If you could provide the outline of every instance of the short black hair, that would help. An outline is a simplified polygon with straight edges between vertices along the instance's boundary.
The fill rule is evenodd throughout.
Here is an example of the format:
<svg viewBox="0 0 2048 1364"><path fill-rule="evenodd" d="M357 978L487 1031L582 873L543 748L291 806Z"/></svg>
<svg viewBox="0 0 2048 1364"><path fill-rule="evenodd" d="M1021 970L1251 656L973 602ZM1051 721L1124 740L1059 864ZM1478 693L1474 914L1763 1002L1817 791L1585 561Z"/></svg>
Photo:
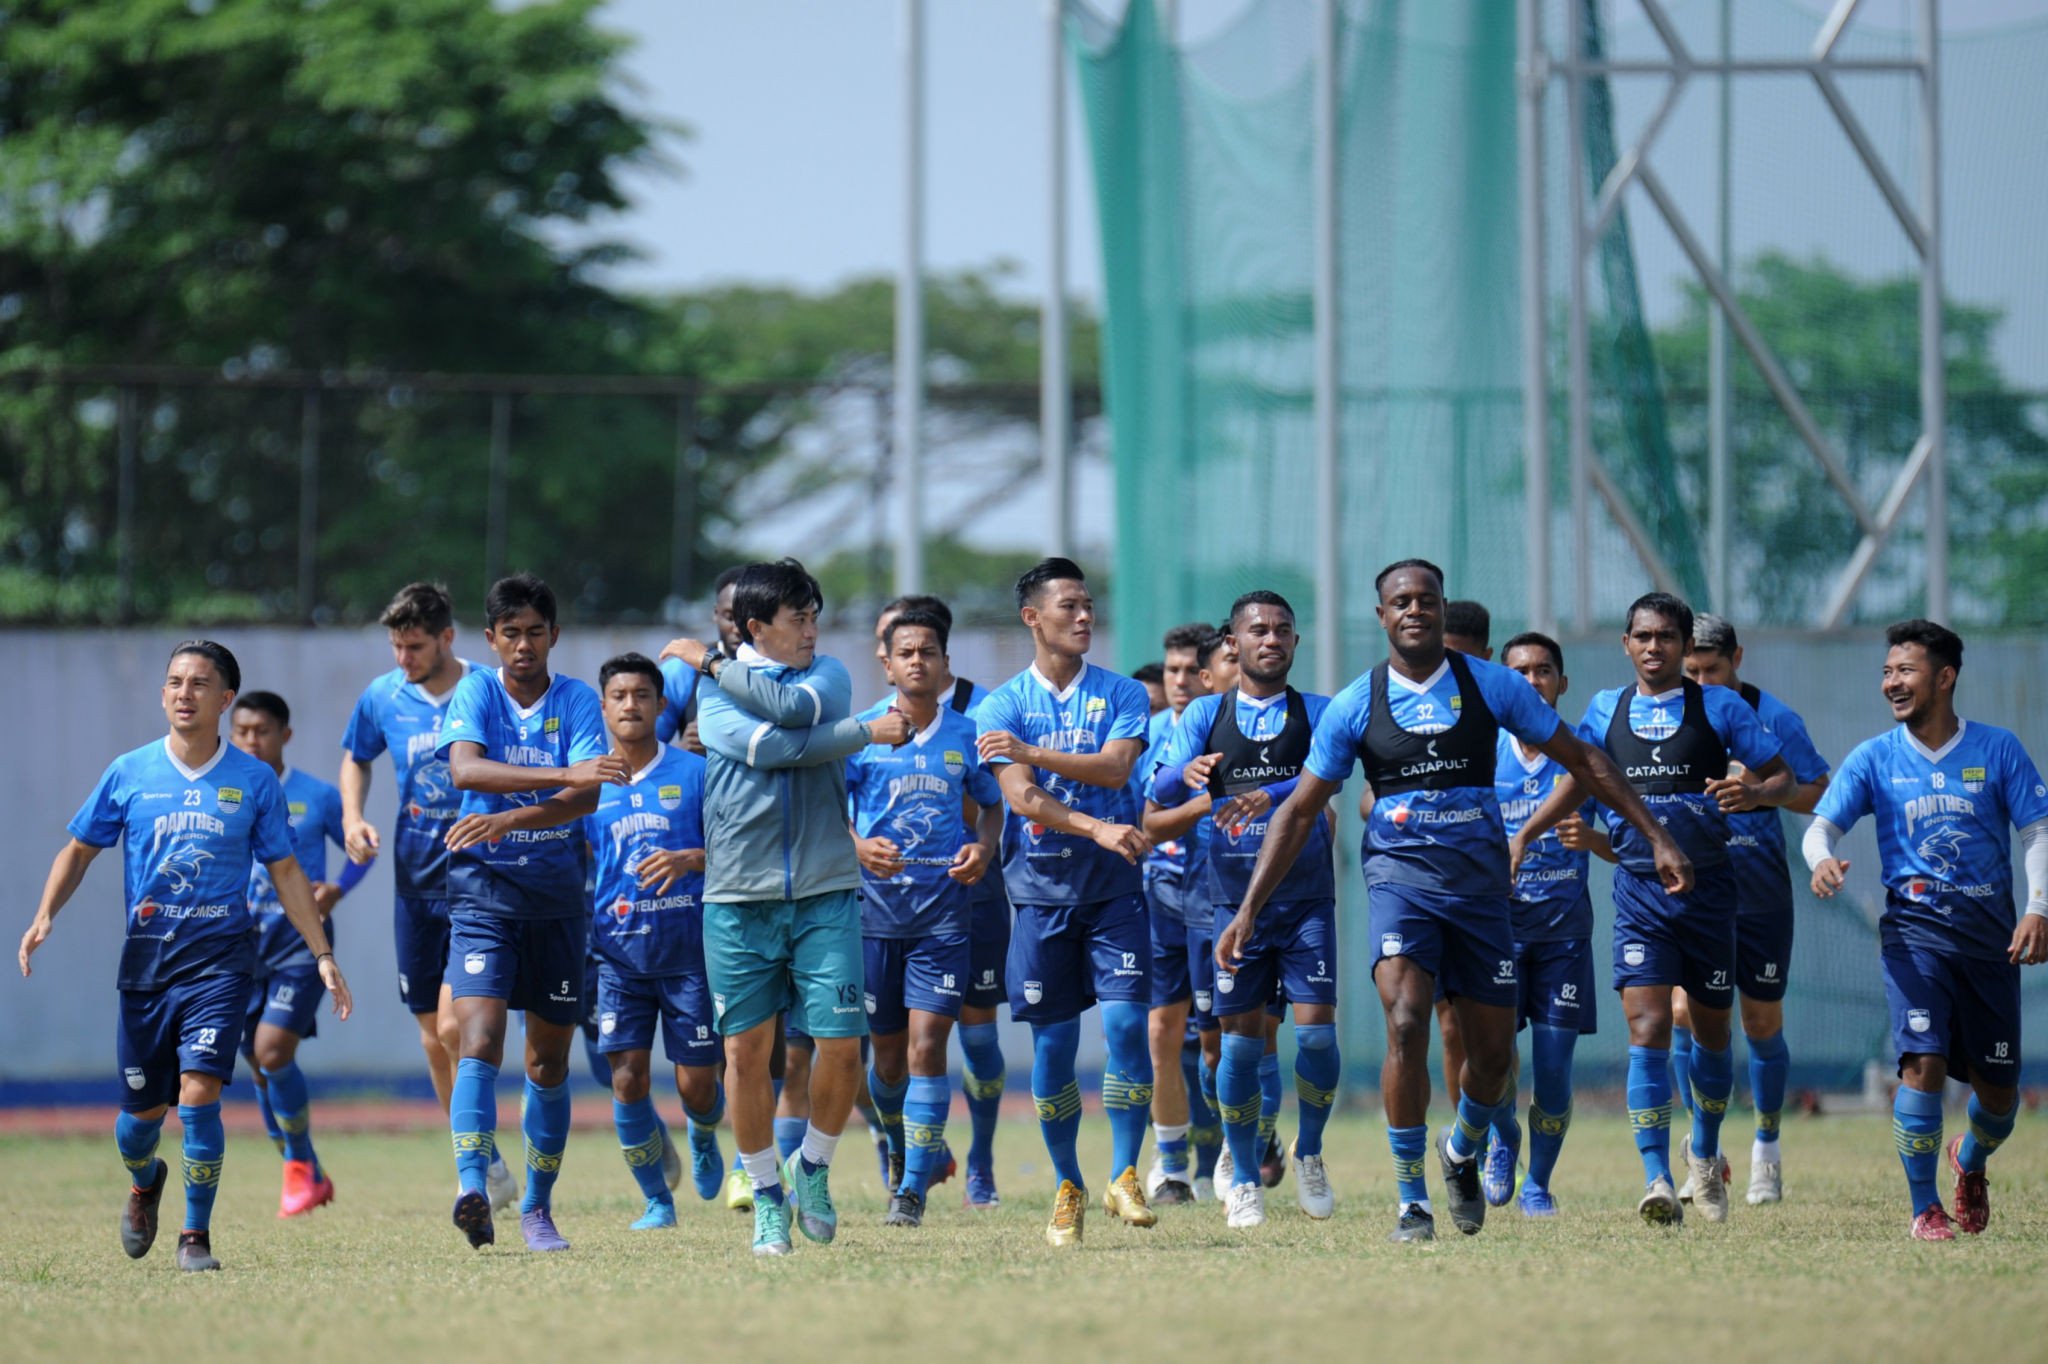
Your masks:
<svg viewBox="0 0 2048 1364"><path fill-rule="evenodd" d="M733 617L742 641L749 644L754 641L748 622L756 620L771 624L781 608L787 606L795 610L823 610L822 590L816 578L794 557L786 557L778 561L753 563L745 566L734 584Z"/></svg>
<svg viewBox="0 0 2048 1364"><path fill-rule="evenodd" d="M1382 569L1374 579L1375 597L1381 596L1384 582L1388 577L1403 569L1412 568L1419 568L1427 571L1436 578L1440 593L1444 590L1445 582L1443 570L1431 561L1419 558L1408 558L1393 562Z"/></svg>
<svg viewBox="0 0 2048 1364"><path fill-rule="evenodd" d="M1152 661L1139 666L1131 675L1133 679L1141 683L1163 685L1164 677L1163 663L1159 661Z"/></svg>
<svg viewBox="0 0 2048 1364"><path fill-rule="evenodd" d="M241 680L239 664L232 652L217 642L204 639L189 639L176 645L169 656L172 661L181 655L194 654L207 658L213 665L220 677L226 690L239 693Z"/></svg>
<svg viewBox="0 0 2048 1364"><path fill-rule="evenodd" d="M909 594L896 597L882 607L877 616L886 616L893 612L920 611L938 616L944 621L948 633L952 627L953 615L948 605L938 596L927 594ZM945 641L942 635L942 648Z"/></svg>
<svg viewBox="0 0 2048 1364"><path fill-rule="evenodd" d="M1521 647L1541 647L1551 654L1555 667L1560 675L1565 674L1565 662L1560 644L1551 636L1535 631L1525 631L1510 638L1502 649L1501 658L1504 664L1513 651Z"/></svg>
<svg viewBox="0 0 2048 1364"><path fill-rule="evenodd" d="M951 624L949 616L919 607L905 607L891 620L883 635L884 650L893 651L894 639L897 631L903 627L924 628L933 631L942 654L948 649Z"/></svg>
<svg viewBox="0 0 2048 1364"><path fill-rule="evenodd" d="M1688 604L1673 594L1661 591L1652 591L1637 598L1630 606L1625 617L1625 631L1632 630L1634 621L1638 613L1646 610L1664 617L1678 626L1681 637L1690 645L1693 637L1694 613Z"/></svg>
<svg viewBox="0 0 2048 1364"><path fill-rule="evenodd" d="M418 629L429 635L439 635L453 626L452 600L446 585L425 581L409 583L396 593L379 618L379 623L388 630L395 632Z"/></svg>
<svg viewBox="0 0 2048 1364"><path fill-rule="evenodd" d="M1695 615L1692 637L1692 652L1716 652L1731 659L1740 646L1734 625L1723 617L1710 613L1702 612Z"/></svg>
<svg viewBox="0 0 2048 1364"><path fill-rule="evenodd" d="M1232 604L1226 623L1234 631L1235 623L1242 612L1252 605L1273 606L1285 611L1292 620L1296 614L1289 602L1279 593L1264 589L1255 589L1239 596Z"/></svg>
<svg viewBox="0 0 2048 1364"><path fill-rule="evenodd" d="M258 711L270 716L282 727L288 728L290 724L290 710L284 699L276 693L264 689L238 694L233 709L237 710L248 709Z"/></svg>
<svg viewBox="0 0 2048 1364"><path fill-rule="evenodd" d="M558 624L557 601L552 589L541 579L532 573L523 572L500 579L492 585L486 597L485 614L487 626L494 629L501 622L531 607L551 629Z"/></svg>
<svg viewBox="0 0 2048 1364"><path fill-rule="evenodd" d="M1917 643L1936 664L1960 671L1964 647L1961 637L1947 627L1925 619L1915 619L1895 623L1887 628L1886 637L1888 648Z"/></svg>
<svg viewBox="0 0 2048 1364"><path fill-rule="evenodd" d="M1467 598L1446 601L1444 611L1444 632L1476 641L1482 649L1490 643L1490 612L1482 603Z"/></svg>
<svg viewBox="0 0 2048 1364"><path fill-rule="evenodd" d="M1227 634L1212 629L1204 638L1201 644L1197 646L1197 658L1198 668L1206 670L1217 652L1224 646L1228 639Z"/></svg>
<svg viewBox="0 0 2048 1364"><path fill-rule="evenodd" d="M664 679L659 665L639 652L629 651L608 659L601 665L597 677L597 689L601 698L613 677L623 674L644 675L651 679L657 699L664 693Z"/></svg>
<svg viewBox="0 0 2048 1364"><path fill-rule="evenodd" d="M1197 650L1205 639L1214 632L1214 627L1204 622L1192 622L1173 627L1164 633L1162 644L1163 650L1169 652L1180 650Z"/></svg>
<svg viewBox="0 0 2048 1364"><path fill-rule="evenodd" d="M1085 575L1077 563L1065 557L1054 556L1043 559L1024 572L1017 581L1015 591L1017 605L1019 609L1032 605L1047 585L1054 581L1067 580L1085 583Z"/></svg>
<svg viewBox="0 0 2048 1364"><path fill-rule="evenodd" d="M728 588L736 584L745 569L746 565L735 565L722 570L713 583L713 594L714 598Z"/></svg>

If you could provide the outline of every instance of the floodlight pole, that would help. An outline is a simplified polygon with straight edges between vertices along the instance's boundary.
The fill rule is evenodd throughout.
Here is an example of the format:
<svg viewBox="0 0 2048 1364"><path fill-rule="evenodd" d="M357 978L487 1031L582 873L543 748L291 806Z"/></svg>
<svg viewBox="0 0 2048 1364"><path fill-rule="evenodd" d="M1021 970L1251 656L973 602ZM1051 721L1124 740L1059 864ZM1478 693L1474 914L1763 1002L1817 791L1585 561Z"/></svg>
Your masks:
<svg viewBox="0 0 2048 1364"><path fill-rule="evenodd" d="M1717 301L1708 310L1709 599L1713 610L1726 618L1733 616L1731 552L1732 524L1729 411L1729 348L1725 313ZM1724 278L1729 278L1733 263L1731 239L1732 73L1724 70L1718 80L1716 263ZM1732 59L1732 0L1719 0L1719 49L1722 62Z"/></svg>
<svg viewBox="0 0 2048 1364"><path fill-rule="evenodd" d="M1569 406L1568 428L1573 558L1572 625L1579 634L1590 633L1592 626L1592 554L1589 505L1590 463L1588 326L1585 269L1587 247L1584 80L1572 79L1566 85L1568 129L1568 197L1571 241L1568 306ZM1565 0L1568 62L1575 66L1585 61L1583 0Z"/></svg>
<svg viewBox="0 0 2048 1364"><path fill-rule="evenodd" d="M1313 302L1314 376L1315 596L1318 639L1315 674L1318 691L1333 696L1343 681L1344 640L1340 554L1341 516L1339 462L1340 407L1338 185L1339 89L1338 0L1318 0L1316 11L1316 61L1314 81L1314 298Z"/></svg>
<svg viewBox="0 0 2048 1364"><path fill-rule="evenodd" d="M1923 438L1927 445L1926 611L1931 619L1945 623L1951 613L1946 442L1946 387L1944 345L1940 96L1939 73L1939 0L1924 0L1919 10L1921 77L1922 189L1920 211L1925 238L1920 287L1921 391Z"/></svg>
<svg viewBox="0 0 2048 1364"><path fill-rule="evenodd" d="M902 256L896 290L895 327L894 477L898 515L894 549L895 591L900 594L919 593L923 586L921 443L924 402L923 223L924 187L923 69L922 54L924 21L922 0L902 0L900 34L904 163Z"/></svg>
<svg viewBox="0 0 2048 1364"><path fill-rule="evenodd" d="M1070 458L1071 406L1066 303L1066 166L1064 0L1044 0L1047 47L1045 75L1047 104L1047 276L1041 309L1041 449L1050 502L1048 554L1063 557L1072 555L1072 478Z"/></svg>
<svg viewBox="0 0 2048 1364"><path fill-rule="evenodd" d="M1554 633L1556 626L1552 589L1549 398L1547 338L1543 177L1544 98L1548 83L1547 57L1540 40L1541 0L1518 0L1518 69L1521 105L1518 127L1518 162L1522 186L1520 226L1523 342L1523 399L1528 619L1530 628Z"/></svg>

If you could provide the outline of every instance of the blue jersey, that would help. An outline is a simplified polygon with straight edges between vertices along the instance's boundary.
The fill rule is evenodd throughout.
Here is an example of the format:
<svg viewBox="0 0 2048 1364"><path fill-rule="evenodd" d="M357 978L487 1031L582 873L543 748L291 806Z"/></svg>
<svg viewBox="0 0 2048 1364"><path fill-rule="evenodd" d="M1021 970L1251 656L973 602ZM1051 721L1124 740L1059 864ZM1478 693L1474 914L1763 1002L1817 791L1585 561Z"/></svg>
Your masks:
<svg viewBox="0 0 2048 1364"><path fill-rule="evenodd" d="M1195 826L1206 835L1200 879L1189 882L1208 904L1234 906L1241 902L1268 829L1269 816L1219 829L1207 815ZM1223 697L1205 694L1192 700L1159 755L1153 797L1161 806L1175 806L1194 796L1181 776L1187 764L1206 753ZM1292 868L1268 898L1275 903L1331 898L1335 893L1331 819L1319 817ZM1253 744L1278 738L1286 726L1288 711L1286 694L1257 699L1237 693L1234 718L1240 734ZM1330 708L1331 699L1317 694L1300 693L1312 734ZM1275 808L1291 793L1296 782L1292 779L1266 787Z"/></svg>
<svg viewBox="0 0 2048 1364"><path fill-rule="evenodd" d="M688 723L695 717L697 683L702 674L675 657L661 660L659 665L663 680L663 708L656 721L656 737L663 745L673 742Z"/></svg>
<svg viewBox="0 0 2048 1364"><path fill-rule="evenodd" d="M1745 914L1785 915L1793 910L1782 810L1773 806L1728 815L1728 848L1731 865L1737 877L1739 911ZM1753 707L1764 726L1778 742L1797 783L1808 784L1822 780L1830 768L1814 746L1802 718L1774 695L1745 685L1741 693Z"/></svg>
<svg viewBox="0 0 2048 1364"><path fill-rule="evenodd" d="M117 984L125 990L153 991L204 977L253 971L254 939L248 897L250 864L280 860L293 852L283 789L269 766L221 741L217 753L197 770L182 766L162 739L122 755L111 764L67 828L74 840L99 849L123 843L126 931Z"/></svg>
<svg viewBox="0 0 2048 1364"><path fill-rule="evenodd" d="M592 950L619 973L633 977L663 977L702 972L702 871L681 876L664 893L639 886L639 864L649 853L705 848L702 813L707 760L684 749L663 745L655 762L635 773L630 785L604 784L596 810L582 821L583 831L595 853L595 869Z"/></svg>
<svg viewBox="0 0 2048 1364"><path fill-rule="evenodd" d="M1491 770L1473 773L1474 784L1435 790L1418 789L1376 799L1366 822L1361 855L1367 884L1400 884L1461 896L1504 898L1510 894L1506 839ZM1316 728L1306 769L1325 781L1343 783L1364 751L1374 700L1373 674L1368 672L1341 690ZM1534 745L1548 742L1560 727L1559 717L1523 678L1505 667L1472 657L1466 660L1478 693L1502 729ZM1401 730L1414 735L1444 734L1461 720L1463 697L1448 658L1427 680L1418 684L1387 669L1390 720Z"/></svg>
<svg viewBox="0 0 2048 1364"><path fill-rule="evenodd" d="M1814 814L1845 831L1865 816L1875 816L1886 907L1880 921L1881 941L2004 962L2015 924L2009 831L2048 817L2048 787L2014 734L1995 726L1967 721L1941 750L1929 751L1903 725L1863 743L1852 752L1822 796Z"/></svg>
<svg viewBox="0 0 2048 1364"><path fill-rule="evenodd" d="M1590 853L1565 848L1554 827L1527 848L1513 886L1513 923L1516 942L1546 942L1590 938L1594 926L1588 879ZM1504 732L1498 739L1496 794L1506 834L1513 838L1558 785L1570 778L1563 765L1537 750L1526 760L1512 738ZM1579 813L1589 824L1595 819L1596 805L1588 800Z"/></svg>
<svg viewBox="0 0 2048 1364"><path fill-rule="evenodd" d="M933 723L900 748L869 746L846 759L846 779L855 833L861 837L887 837L899 847L904 866L895 876L884 880L863 868L860 896L864 937L913 938L967 934L969 891L947 874L960 848L976 840L976 831L966 822L963 797L983 807L999 805L1002 797L992 773L979 760L975 746L975 720L942 704ZM861 719L876 720L888 711L886 701L861 712Z"/></svg>
<svg viewBox="0 0 2048 1364"><path fill-rule="evenodd" d="M546 691L531 707L521 708L507 692L499 672L478 670L470 672L455 689L436 753L445 759L454 742L479 743L485 759L520 767L559 768L604 755L609 750L597 695L587 684L557 674ZM513 831L501 840L478 844L455 855L452 865L475 864L517 883L523 892L520 905L475 906L523 917L570 917L582 914L587 866L582 835L573 825L555 828ZM548 792L501 794L465 790L461 800L461 814L489 814L538 803Z"/></svg>
<svg viewBox="0 0 2048 1364"><path fill-rule="evenodd" d="M1725 865L1729 860L1729 819L1712 796L1700 791L1639 792L1641 799L1695 866ZM1667 740L1677 733L1685 710L1684 687L1645 697L1635 684L1598 692L1589 704L1578 733L1585 742L1606 751L1617 707L1626 695L1628 728L1641 741ZM1750 769L1762 767L1782 752L1780 742L1768 731L1754 709L1733 690L1715 685L1699 688L1706 721L1732 758ZM1657 876L1653 851L1639 831L1611 811L1605 811L1613 847L1622 867L1639 876L1653 879Z"/></svg>
<svg viewBox="0 0 2048 1364"><path fill-rule="evenodd" d="M352 760L367 763L389 750L397 778L398 817L389 843L397 895L407 898L445 899L448 857L444 836L461 811L460 794L450 780L447 763L439 751L441 726L454 688L438 698L407 680L403 671L396 668L373 681L360 696L340 744ZM466 676L476 671L473 664L463 663Z"/></svg>
<svg viewBox="0 0 2048 1364"><path fill-rule="evenodd" d="M1175 733L1181 717L1169 707L1152 715L1148 726L1146 751L1134 766L1132 782L1136 808L1141 817L1146 801L1154 797L1153 786L1168 739ZM1144 864L1144 872L1148 878L1175 886L1183 884L1187 863L1187 845L1182 839L1155 841L1152 853Z"/></svg>
<svg viewBox="0 0 2048 1364"><path fill-rule="evenodd" d="M978 733L1004 731L1033 746L1064 753L1091 754L1118 740L1144 741L1150 721L1149 701L1142 683L1087 663L1064 691L1056 689L1033 665L990 694L977 709ZM1093 903L1142 892L1142 872L1119 855L1085 838L1026 821L1011 811L1006 817L1004 844L1006 888L1012 901L1019 904L1074 905ZM1067 807L1100 820L1127 824L1134 819L1129 785L1107 788L1081 783L1040 768L1037 784Z"/></svg>
<svg viewBox="0 0 2048 1364"><path fill-rule="evenodd" d="M294 856L310 882L327 881L327 842L344 848L340 792L336 787L300 769L288 769L282 778ZM313 966L311 950L288 920L266 867L257 860L248 886L249 906L256 919L257 959L265 972ZM327 925L330 944L335 940L331 917Z"/></svg>

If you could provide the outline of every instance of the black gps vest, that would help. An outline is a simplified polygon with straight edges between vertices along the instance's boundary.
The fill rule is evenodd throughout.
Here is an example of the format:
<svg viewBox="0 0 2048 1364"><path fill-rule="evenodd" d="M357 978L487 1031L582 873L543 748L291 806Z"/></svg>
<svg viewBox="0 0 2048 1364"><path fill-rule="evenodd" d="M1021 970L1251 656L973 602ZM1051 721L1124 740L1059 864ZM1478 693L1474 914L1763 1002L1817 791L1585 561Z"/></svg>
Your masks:
<svg viewBox="0 0 2048 1364"><path fill-rule="evenodd" d="M1445 655L1459 690L1458 716L1449 728L1433 735L1404 730L1393 718L1389 695L1388 663L1382 662L1371 672L1371 710L1361 757L1366 778L1377 798L1419 789L1440 790L1494 786L1498 722L1479 689L1466 659L1454 650Z"/></svg>
<svg viewBox="0 0 2048 1364"><path fill-rule="evenodd" d="M956 678L955 688L949 705L953 711L964 714L971 710L973 683L966 678Z"/></svg>
<svg viewBox="0 0 2048 1364"><path fill-rule="evenodd" d="M1629 710L1637 687L1632 683L1618 698L1605 740L1606 750L1632 786L1641 794L1703 793L1707 782L1727 776L1729 761L1728 749L1707 718L1702 687L1688 679L1683 682L1683 713L1677 729L1670 737L1657 742L1638 737L1630 726Z"/></svg>
<svg viewBox="0 0 2048 1364"><path fill-rule="evenodd" d="M1304 699L1291 685L1285 693L1286 722L1279 736L1262 741L1245 738L1236 721L1237 689L1221 696L1217 715L1201 752L1222 754L1210 773L1208 791L1217 801L1298 776L1311 749L1311 727Z"/></svg>

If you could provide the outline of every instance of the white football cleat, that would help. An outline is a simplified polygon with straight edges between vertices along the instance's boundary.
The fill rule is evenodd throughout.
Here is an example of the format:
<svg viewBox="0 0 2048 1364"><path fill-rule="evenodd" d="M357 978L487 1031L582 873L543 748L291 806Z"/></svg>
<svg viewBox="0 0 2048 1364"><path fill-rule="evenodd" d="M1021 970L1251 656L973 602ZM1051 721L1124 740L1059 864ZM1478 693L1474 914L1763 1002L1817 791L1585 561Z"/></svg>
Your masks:
<svg viewBox="0 0 2048 1364"><path fill-rule="evenodd" d="M1265 1221L1265 1191L1261 1183L1233 1184L1227 1197L1227 1226L1233 1230L1261 1226Z"/></svg>
<svg viewBox="0 0 2048 1364"><path fill-rule="evenodd" d="M1752 1206L1782 1202L1783 1196L1782 1164L1776 1161L1754 1161L1752 1167L1746 1198L1747 1203Z"/></svg>
<svg viewBox="0 0 2048 1364"><path fill-rule="evenodd" d="M1728 1189L1723 1173L1721 1156L1695 1157L1688 1137L1682 1140L1681 1150L1690 1174L1688 1182L1692 1189L1692 1205L1707 1221L1717 1223L1726 1222L1728 1214Z"/></svg>
<svg viewBox="0 0 2048 1364"><path fill-rule="evenodd" d="M516 1178L501 1155L494 1153L486 1175L487 1192L492 1210L501 1212L508 1211L519 1206L520 1192Z"/></svg>
<svg viewBox="0 0 2048 1364"><path fill-rule="evenodd" d="M1334 1213L1334 1194L1328 1180L1323 1157L1319 1155L1291 1156L1297 1179L1297 1201L1303 1212L1313 1220L1328 1220Z"/></svg>

